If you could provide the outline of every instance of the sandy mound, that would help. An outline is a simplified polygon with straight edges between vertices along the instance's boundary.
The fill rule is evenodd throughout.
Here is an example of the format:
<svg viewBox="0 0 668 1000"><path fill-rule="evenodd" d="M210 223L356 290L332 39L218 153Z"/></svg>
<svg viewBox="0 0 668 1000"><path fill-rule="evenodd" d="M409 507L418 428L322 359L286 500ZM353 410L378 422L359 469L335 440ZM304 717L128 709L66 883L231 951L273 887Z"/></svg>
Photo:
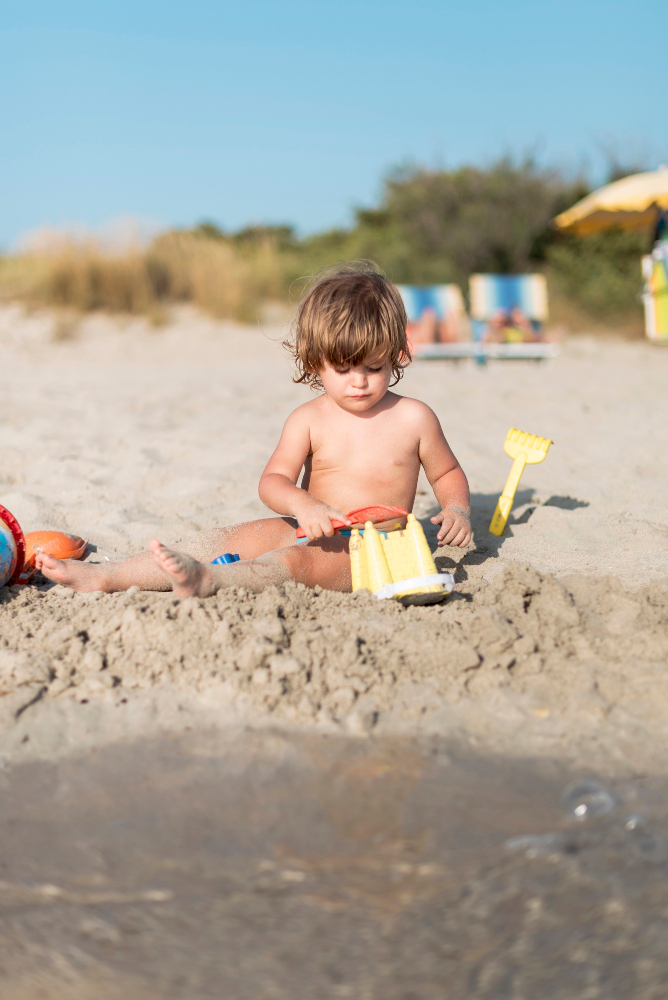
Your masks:
<svg viewBox="0 0 668 1000"><path fill-rule="evenodd" d="M13 745L48 724L49 703L55 699L83 717L98 702L119 719L142 691L195 692L231 699L237 717L253 721L263 716L289 723L327 725L355 732L442 728L446 717L466 725L468 733L512 739L518 725L533 724L549 745L568 736L561 753L574 749L578 736L595 734L599 743L620 746L642 726L645 738L662 733L666 722L664 664L668 655L668 582L626 594L617 580L576 577L561 581L520 564L506 564L488 582L463 581L456 597L440 607L406 609L393 602L380 602L366 593L353 596L289 585L257 594L227 590L210 599L177 601L168 595L133 591L115 595L77 595L62 589L10 588L0 594L0 684L4 732ZM497 715L490 735L488 720Z"/></svg>
<svg viewBox="0 0 668 1000"><path fill-rule="evenodd" d="M0 753L54 755L160 728L175 729L248 720L372 732L432 729L514 753L574 753L586 746L638 767L663 747L666 644L661 633L668 573L667 466L661 459L668 446L668 354L647 344L585 339L566 342L562 356L548 365L414 363L400 388L433 406L471 482L475 552L444 551L442 567L456 570L459 593L442 609L404 610L365 599L288 588L258 597L229 593L210 601L175 604L167 595L70 596L59 589L3 592L0 603ZM4 306L0 311L0 498L27 531L50 527L80 534L91 542L90 560L100 561L144 549L152 536L171 544L196 531L265 516L256 485L288 413L310 396L291 382L280 329L239 327L179 309L159 332L143 321L89 316L61 339L55 314ZM510 425L554 438L547 462L526 469L507 529L499 540L487 528L511 464L501 446ZM426 526L436 507L429 485L421 478L414 511Z"/></svg>
<svg viewBox="0 0 668 1000"><path fill-rule="evenodd" d="M0 307L0 501L16 515L25 531L49 528L74 532L96 545L96 560L141 551L155 534L169 544L204 528L267 516L256 486L289 412L311 397L308 389L291 383L288 361L280 345L286 329L243 327L178 310L169 326L157 331L143 321L93 315L82 320L69 340L57 340L57 315ZM645 343L622 343L600 339L571 340L553 363L461 364L414 362L399 387L433 407L471 483L475 542L503 561L524 562L558 576L575 573L618 577L633 588L668 575L667 464L660 459L668 447L668 353ZM511 465L502 444L511 425L555 439L546 462L526 468L507 530L499 540L486 530ZM435 512L435 500L422 475L414 512L422 519Z"/></svg>

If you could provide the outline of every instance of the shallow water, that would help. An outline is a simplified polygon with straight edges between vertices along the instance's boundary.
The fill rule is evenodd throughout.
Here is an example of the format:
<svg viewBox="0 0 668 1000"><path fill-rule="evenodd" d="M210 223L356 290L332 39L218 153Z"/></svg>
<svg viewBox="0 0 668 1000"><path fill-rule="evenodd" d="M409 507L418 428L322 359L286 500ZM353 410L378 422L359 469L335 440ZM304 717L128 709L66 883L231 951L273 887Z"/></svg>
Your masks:
<svg viewBox="0 0 668 1000"><path fill-rule="evenodd" d="M15 998L255 999L264 998L400 1000L475 998L560 998L570 1000L663 998L668 969L665 935L668 928L668 827L665 780L639 775L617 782L578 773L559 763L476 757L438 740L409 738L356 739L239 730L107 747L77 758L5 766L0 773L1 799L0 965L5 995Z"/></svg>

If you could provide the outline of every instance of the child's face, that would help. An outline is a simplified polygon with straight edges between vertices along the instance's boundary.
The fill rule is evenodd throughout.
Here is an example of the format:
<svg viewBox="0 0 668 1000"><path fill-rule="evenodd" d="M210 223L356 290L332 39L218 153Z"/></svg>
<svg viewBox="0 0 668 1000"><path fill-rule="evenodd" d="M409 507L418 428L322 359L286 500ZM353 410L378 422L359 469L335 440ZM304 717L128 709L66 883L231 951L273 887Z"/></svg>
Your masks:
<svg viewBox="0 0 668 1000"><path fill-rule="evenodd" d="M318 373L326 393L340 406L347 411L361 413L369 410L379 402L387 393L392 374L391 362L371 357L366 359L362 365L339 368L326 364Z"/></svg>

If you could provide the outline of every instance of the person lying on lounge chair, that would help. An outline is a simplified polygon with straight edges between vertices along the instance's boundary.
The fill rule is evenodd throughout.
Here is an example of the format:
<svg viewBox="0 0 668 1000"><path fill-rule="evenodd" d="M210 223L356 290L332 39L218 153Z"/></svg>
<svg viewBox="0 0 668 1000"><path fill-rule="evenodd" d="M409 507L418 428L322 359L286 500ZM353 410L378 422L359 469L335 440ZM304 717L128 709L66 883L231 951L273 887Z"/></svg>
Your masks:
<svg viewBox="0 0 668 1000"><path fill-rule="evenodd" d="M495 312L488 322L484 341L496 343L518 343L535 342L541 339L536 333L531 323L519 307L515 306L510 310L500 309Z"/></svg>

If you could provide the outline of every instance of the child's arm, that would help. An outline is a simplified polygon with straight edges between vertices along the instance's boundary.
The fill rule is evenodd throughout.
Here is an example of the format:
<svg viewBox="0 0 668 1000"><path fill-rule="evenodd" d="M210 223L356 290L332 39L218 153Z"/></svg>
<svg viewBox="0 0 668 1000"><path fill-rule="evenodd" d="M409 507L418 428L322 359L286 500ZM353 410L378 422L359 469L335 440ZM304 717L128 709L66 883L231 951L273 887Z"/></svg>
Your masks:
<svg viewBox="0 0 668 1000"><path fill-rule="evenodd" d="M310 451L310 427L304 408L300 407L287 420L277 447L269 461L260 479L258 492L261 500L276 513L295 517L310 540L333 535L332 519L337 519L349 525L350 521L341 513L313 497L306 491L295 486Z"/></svg>
<svg viewBox="0 0 668 1000"><path fill-rule="evenodd" d="M441 525L437 537L439 546L448 545L466 547L471 539L470 508L470 495L467 479L445 438L437 417L428 407L424 407L424 413L422 418L419 451L420 460L441 509L440 513L431 519L432 523Z"/></svg>

